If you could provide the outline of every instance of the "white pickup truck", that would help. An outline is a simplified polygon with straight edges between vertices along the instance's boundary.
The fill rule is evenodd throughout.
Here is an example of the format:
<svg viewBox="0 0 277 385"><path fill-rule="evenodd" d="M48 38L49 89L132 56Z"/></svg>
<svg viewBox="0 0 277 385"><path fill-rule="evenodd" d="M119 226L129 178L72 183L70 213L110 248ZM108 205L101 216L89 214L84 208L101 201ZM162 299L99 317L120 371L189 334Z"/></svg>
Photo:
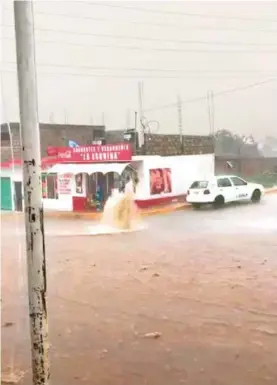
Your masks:
<svg viewBox="0 0 277 385"><path fill-rule="evenodd" d="M211 204L216 208L222 207L226 203L241 201L251 201L254 203L259 203L264 193L264 188L261 184L250 183L237 176L231 175L221 175L212 177L206 180L197 180L192 183L187 193L187 202L191 204L195 208L201 207L202 205Z"/></svg>

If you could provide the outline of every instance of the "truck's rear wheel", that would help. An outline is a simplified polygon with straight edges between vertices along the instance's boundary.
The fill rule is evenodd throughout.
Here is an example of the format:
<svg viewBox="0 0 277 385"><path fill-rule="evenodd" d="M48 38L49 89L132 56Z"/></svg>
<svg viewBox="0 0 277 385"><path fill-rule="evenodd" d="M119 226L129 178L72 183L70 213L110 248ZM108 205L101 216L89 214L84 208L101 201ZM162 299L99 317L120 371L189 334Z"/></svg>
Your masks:
<svg viewBox="0 0 277 385"><path fill-rule="evenodd" d="M253 192L251 199L252 202L255 203L259 203L261 199L261 191L257 189Z"/></svg>
<svg viewBox="0 0 277 385"><path fill-rule="evenodd" d="M216 197L213 204L213 207L217 209L223 207L225 202L224 197L221 195L220 195Z"/></svg>
<svg viewBox="0 0 277 385"><path fill-rule="evenodd" d="M192 205L193 209L200 209L201 205L200 203L193 203Z"/></svg>

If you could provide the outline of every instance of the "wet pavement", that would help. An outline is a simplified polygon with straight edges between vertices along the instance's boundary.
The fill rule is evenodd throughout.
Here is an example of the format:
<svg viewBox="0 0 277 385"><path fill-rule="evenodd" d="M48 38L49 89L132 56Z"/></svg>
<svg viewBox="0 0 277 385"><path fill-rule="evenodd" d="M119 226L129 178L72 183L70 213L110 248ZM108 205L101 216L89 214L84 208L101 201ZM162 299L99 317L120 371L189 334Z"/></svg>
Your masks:
<svg viewBox="0 0 277 385"><path fill-rule="evenodd" d="M86 221L48 220L46 224L50 340L52 384L151 385L175 385L179 384L208 385L260 385L277 383L277 211L277 195L270 195L260 205L241 205L216 211L209 209L179 212L164 216L145 218L147 229L133 233L96 236L88 236L88 226L94 226ZM7 371L10 364L17 370L27 371L21 384L30 385L30 354L23 227L20 219L6 219L2 216L2 371Z"/></svg>

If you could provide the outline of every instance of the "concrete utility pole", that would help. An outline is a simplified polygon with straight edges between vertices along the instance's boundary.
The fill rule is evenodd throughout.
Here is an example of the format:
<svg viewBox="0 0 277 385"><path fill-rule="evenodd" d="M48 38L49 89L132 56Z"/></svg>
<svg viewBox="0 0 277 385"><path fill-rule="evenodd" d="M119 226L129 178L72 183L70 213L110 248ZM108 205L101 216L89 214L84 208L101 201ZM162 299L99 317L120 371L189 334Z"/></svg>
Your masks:
<svg viewBox="0 0 277 385"><path fill-rule="evenodd" d="M20 112L20 119L22 138L23 170L25 213L26 245L27 253L29 310L32 352L33 385L49 385L48 330L46 299L46 273L44 227L41 178L41 166L40 137L38 117L37 86L35 56L34 28L33 5L32 1L14 1L14 8L17 64Z"/></svg>
<svg viewBox="0 0 277 385"><path fill-rule="evenodd" d="M210 89L207 93L207 106L208 110L209 126L209 134L212 138L213 148L214 152L216 151L216 147L215 130L215 122L214 103L214 92L211 90Z"/></svg>
<svg viewBox="0 0 277 385"><path fill-rule="evenodd" d="M178 119L178 124L180 139L181 144L183 144L183 119L182 102L181 97L179 94L177 97Z"/></svg>
<svg viewBox="0 0 277 385"><path fill-rule="evenodd" d="M214 95L213 91L209 90L207 93L207 106L208 110L209 126L209 134L213 136L215 133L215 125L214 106Z"/></svg>
<svg viewBox="0 0 277 385"><path fill-rule="evenodd" d="M139 106L139 122L140 122L138 130L138 142L140 148L144 143L144 137L145 129L143 125L144 115L144 86L142 81L138 83L138 88Z"/></svg>

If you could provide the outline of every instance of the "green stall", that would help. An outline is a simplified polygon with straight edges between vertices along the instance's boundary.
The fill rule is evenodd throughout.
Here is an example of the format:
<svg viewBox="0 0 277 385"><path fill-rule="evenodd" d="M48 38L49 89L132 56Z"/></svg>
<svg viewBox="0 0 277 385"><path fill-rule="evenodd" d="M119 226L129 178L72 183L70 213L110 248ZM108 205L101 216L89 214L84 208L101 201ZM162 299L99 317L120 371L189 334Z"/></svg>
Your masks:
<svg viewBox="0 0 277 385"><path fill-rule="evenodd" d="M11 211L12 209L12 198L11 183L11 179L8 177L1 177L1 210L6 210Z"/></svg>

